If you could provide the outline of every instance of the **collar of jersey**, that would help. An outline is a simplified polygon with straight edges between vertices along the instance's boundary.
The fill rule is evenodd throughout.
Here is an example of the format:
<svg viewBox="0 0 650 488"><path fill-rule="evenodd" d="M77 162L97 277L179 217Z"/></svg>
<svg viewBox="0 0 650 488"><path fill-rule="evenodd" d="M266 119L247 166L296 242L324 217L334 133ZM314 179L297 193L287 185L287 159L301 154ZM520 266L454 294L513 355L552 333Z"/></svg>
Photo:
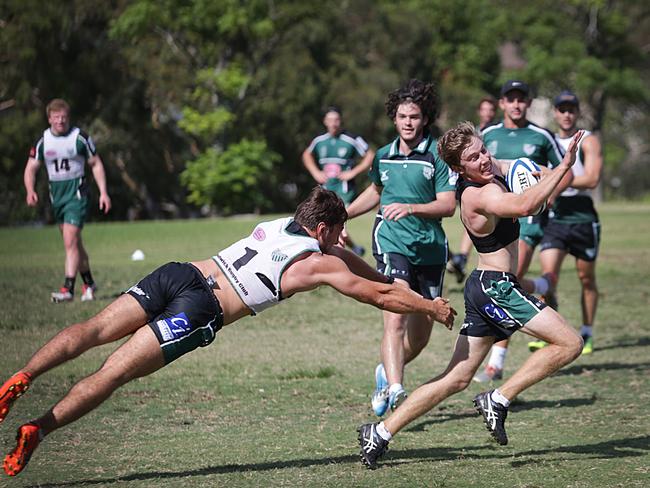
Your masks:
<svg viewBox="0 0 650 488"><path fill-rule="evenodd" d="M407 157L411 154L415 153L424 154L428 152L430 144L431 144L433 139L429 133L426 130L423 135L424 136L422 140L409 154L405 155L399 152L399 142L400 140L399 135L392 143L388 154L388 158L395 158L400 156Z"/></svg>

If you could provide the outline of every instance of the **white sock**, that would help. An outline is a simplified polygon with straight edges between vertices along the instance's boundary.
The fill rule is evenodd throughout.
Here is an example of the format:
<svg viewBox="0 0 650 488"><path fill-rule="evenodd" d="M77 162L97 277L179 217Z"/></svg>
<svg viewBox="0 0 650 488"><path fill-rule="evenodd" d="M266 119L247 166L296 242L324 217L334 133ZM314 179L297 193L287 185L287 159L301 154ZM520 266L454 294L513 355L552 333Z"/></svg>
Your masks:
<svg viewBox="0 0 650 488"><path fill-rule="evenodd" d="M580 332L580 335L583 336L593 337L593 327L590 325L582 325Z"/></svg>
<svg viewBox="0 0 650 488"><path fill-rule="evenodd" d="M390 385L389 389L389 393L392 394L396 393L400 391L404 390L403 385L400 383L394 383Z"/></svg>
<svg viewBox="0 0 650 488"><path fill-rule="evenodd" d="M507 408L510 404L510 401L504 396L501 393L498 389L495 389L491 394L491 399L495 402L500 404Z"/></svg>
<svg viewBox="0 0 650 488"><path fill-rule="evenodd" d="M377 433L380 437L386 441L390 441L392 437L392 435L385 427L384 422L380 422L377 426L376 429Z"/></svg>
<svg viewBox="0 0 650 488"><path fill-rule="evenodd" d="M489 365L502 370L504 367L505 359L507 352L507 348L499 346L493 346L489 361L488 363Z"/></svg>
<svg viewBox="0 0 650 488"><path fill-rule="evenodd" d="M549 289L549 283L547 279L543 277L538 277L534 279L533 278L534 288L534 293L537 294L543 295L547 293Z"/></svg>

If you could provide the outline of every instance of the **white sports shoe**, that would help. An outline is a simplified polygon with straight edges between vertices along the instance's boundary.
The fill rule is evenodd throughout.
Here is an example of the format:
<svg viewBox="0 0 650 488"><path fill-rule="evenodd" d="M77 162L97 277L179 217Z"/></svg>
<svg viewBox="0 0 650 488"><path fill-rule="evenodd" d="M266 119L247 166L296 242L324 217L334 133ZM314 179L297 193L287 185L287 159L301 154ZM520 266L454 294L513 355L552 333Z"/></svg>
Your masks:
<svg viewBox="0 0 650 488"><path fill-rule="evenodd" d="M95 284L88 286L90 285L83 284L81 297L81 301L91 301L95 299L95 295L94 294L97 288Z"/></svg>
<svg viewBox="0 0 650 488"><path fill-rule="evenodd" d="M73 295L70 290L62 286L59 291L51 293L51 301L55 303L69 302L73 300Z"/></svg>

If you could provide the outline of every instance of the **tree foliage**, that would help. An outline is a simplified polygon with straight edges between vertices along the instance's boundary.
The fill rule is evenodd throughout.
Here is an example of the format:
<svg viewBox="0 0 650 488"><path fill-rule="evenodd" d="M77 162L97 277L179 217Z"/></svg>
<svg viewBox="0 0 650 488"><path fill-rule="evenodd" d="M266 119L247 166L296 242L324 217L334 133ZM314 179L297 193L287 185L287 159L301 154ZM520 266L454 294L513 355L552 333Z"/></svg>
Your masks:
<svg viewBox="0 0 650 488"><path fill-rule="evenodd" d="M413 76L439 83L441 97L440 128L475 117L475 103L486 93L497 94L500 84L511 76L526 78L541 96L550 97L566 86L576 90L582 101L586 127L601 131L606 153L606 180L623 182L610 192L631 195L647 191L650 183L637 175L650 161L648 144L649 69L648 56L650 10L644 2L625 0L585 0L522 2L511 0L403 0L325 0L321 2L208 0L76 0L70 1L2 0L0 11L0 187L6 197L0 201L0 221L5 222L46 217L44 207L36 211L25 207L22 173L29 148L46 126L44 107L51 98L64 97L72 104L74 121L93 135L107 167L110 191L116 204L111 218L184 216L207 206L219 213L291 209L313 183L301 164L299 155L314 135L322 132L322 108L333 103L342 107L347 128L361 134L375 146L385 144L395 133L383 107L386 93ZM46 201L45 175L38 175L42 201Z"/></svg>

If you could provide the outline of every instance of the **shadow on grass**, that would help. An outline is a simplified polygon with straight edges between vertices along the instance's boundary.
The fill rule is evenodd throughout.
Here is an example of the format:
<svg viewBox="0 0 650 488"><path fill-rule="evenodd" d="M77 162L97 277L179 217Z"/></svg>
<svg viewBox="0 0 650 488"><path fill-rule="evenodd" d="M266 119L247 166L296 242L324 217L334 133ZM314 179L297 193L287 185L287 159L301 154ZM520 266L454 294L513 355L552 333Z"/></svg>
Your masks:
<svg viewBox="0 0 650 488"><path fill-rule="evenodd" d="M221 466L212 466L191 470L168 472L147 472L112 478L78 480L67 482L31 485L42 488L71 487L83 485L99 485L132 481L160 480L234 473L257 472L291 468L303 468L333 464L360 463L357 455L320 458L305 458L292 460L247 464L229 464ZM538 462L537 456L558 453L560 460L567 460L566 453L586 455L593 459L636 457L647 455L650 451L650 435L632 438L612 440L591 444L583 444L553 448L524 451L515 454L518 458L530 456L532 458L512 461L512 467L521 467ZM491 444L476 446L466 446L460 449L443 447L420 449L390 450L381 464L386 467L413 462L426 462L462 459L510 459L514 456L511 450L503 450ZM359 470L365 469L359 464Z"/></svg>
<svg viewBox="0 0 650 488"><path fill-rule="evenodd" d="M576 364L562 369L555 373L554 376L573 375L578 375L587 374L593 372L606 371L625 370L644 371L650 369L650 362L636 363L624 363L614 362L612 363L588 364Z"/></svg>
<svg viewBox="0 0 650 488"><path fill-rule="evenodd" d="M510 412L519 412L533 409L554 408L562 407L571 408L593 405L596 401L596 396L592 396L587 398L562 399L558 400L541 400L527 401L520 399L515 400L510 407ZM450 421L461 420L469 418L480 418L479 414L473 409L466 409L456 413L436 412L428 415L426 419L406 429L405 432L423 432L427 426Z"/></svg>
<svg viewBox="0 0 650 488"><path fill-rule="evenodd" d="M641 337L629 340L625 340L612 344L594 348L595 351L601 351L605 350L622 348L646 346L650 345L650 337Z"/></svg>

